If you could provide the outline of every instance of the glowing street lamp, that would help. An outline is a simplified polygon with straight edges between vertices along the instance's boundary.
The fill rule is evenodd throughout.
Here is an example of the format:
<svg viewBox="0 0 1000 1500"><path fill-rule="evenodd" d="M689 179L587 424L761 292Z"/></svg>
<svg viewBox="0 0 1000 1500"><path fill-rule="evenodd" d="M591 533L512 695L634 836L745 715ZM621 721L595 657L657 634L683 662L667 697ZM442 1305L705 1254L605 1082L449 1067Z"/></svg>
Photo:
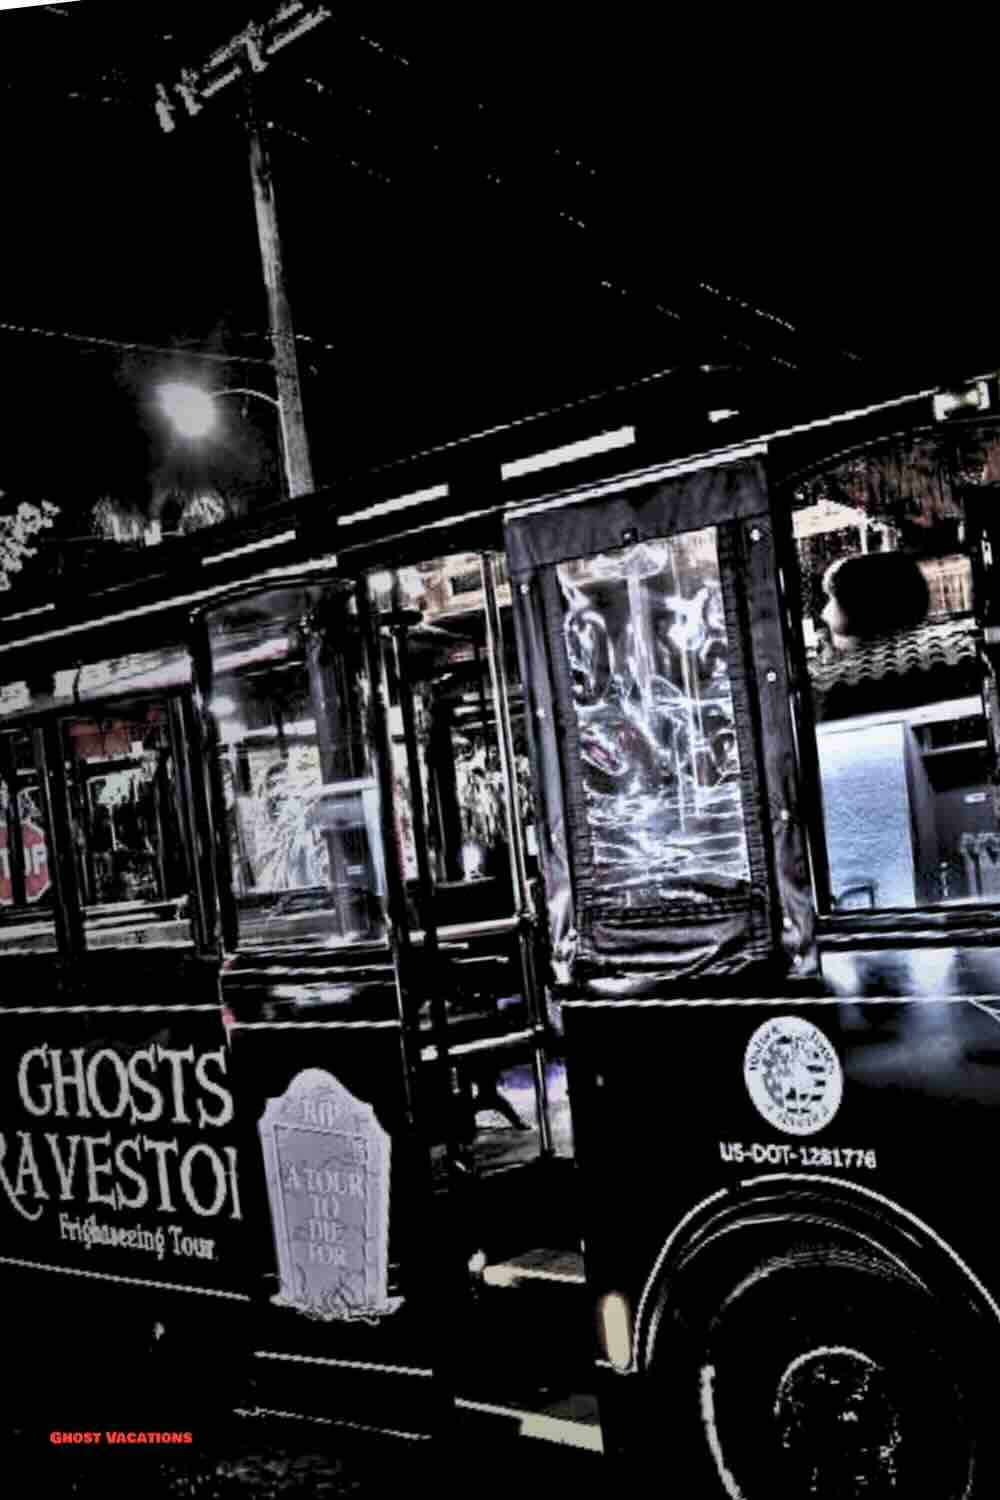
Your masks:
<svg viewBox="0 0 1000 1500"><path fill-rule="evenodd" d="M249 397L266 402L282 416L280 401L265 393L251 388L228 388L206 390L192 383L182 382L167 382L158 387L159 404L177 433L188 440L197 440L209 434L217 424L216 402L222 397L231 396ZM281 423L282 448L285 473L289 496L294 497L304 492L302 477L293 472L283 423Z"/></svg>
<svg viewBox="0 0 1000 1500"><path fill-rule="evenodd" d="M182 382L168 382L159 387L160 404L169 420L181 436L192 439L203 437L215 427L217 419L216 400L222 396L235 395L260 399L277 409L279 404L273 397L249 388L226 388L219 390L207 391L193 384Z"/></svg>

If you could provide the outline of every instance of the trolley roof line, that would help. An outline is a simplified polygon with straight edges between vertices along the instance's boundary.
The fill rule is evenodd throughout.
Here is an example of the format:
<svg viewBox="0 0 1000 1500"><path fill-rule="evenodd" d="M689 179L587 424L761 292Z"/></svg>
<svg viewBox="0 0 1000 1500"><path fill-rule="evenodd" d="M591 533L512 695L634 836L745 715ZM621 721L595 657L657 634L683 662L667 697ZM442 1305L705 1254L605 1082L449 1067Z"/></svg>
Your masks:
<svg viewBox="0 0 1000 1500"><path fill-rule="evenodd" d="M501 517L515 507L520 511L554 507L598 493L612 480L618 487L762 453L774 445L897 412L918 426L966 410L995 409L998 403L997 372L986 372L945 391L932 386L802 421L790 421L718 446L673 453L655 452L638 412L627 442L621 424L607 424L633 398L642 402L650 390L642 383L530 417L388 465L380 465L294 503L276 502L254 523L231 523L150 549L139 560L107 554L107 587L95 586L78 615L72 594L68 606L76 617L22 634L16 626L68 607L45 596L13 595L10 615L0 615L0 629L15 627L0 645L0 655L74 637L87 630L179 608L196 608L225 595L236 583L267 584L313 571L349 570L348 553L364 569L368 550L441 528ZM229 564L219 582L197 588L192 569ZM246 577L243 560L270 550L275 564ZM636 462L623 472L621 459L633 450ZM537 476L543 471L551 482L541 494ZM339 561L329 546L335 528Z"/></svg>

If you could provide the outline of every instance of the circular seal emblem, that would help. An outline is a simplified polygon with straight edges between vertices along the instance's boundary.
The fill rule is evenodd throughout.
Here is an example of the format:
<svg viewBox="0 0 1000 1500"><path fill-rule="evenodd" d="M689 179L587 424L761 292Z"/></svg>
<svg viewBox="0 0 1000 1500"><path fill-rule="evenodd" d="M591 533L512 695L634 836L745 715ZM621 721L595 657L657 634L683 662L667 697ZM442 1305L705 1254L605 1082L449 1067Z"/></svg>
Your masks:
<svg viewBox="0 0 1000 1500"><path fill-rule="evenodd" d="M769 1123L787 1134L810 1135L824 1128L836 1115L842 1099L843 1073L836 1051L825 1035L810 1021L793 1015L770 1019L757 1028L749 1040L744 1059L744 1077L750 1097L761 1116Z"/></svg>

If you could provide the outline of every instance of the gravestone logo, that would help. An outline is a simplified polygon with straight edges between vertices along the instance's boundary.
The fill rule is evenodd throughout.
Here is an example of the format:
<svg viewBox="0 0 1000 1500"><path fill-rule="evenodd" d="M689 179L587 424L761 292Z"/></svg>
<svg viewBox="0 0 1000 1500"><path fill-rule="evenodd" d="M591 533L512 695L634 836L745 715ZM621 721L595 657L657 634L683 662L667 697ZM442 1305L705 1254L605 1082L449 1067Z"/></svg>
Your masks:
<svg viewBox="0 0 1000 1500"><path fill-rule="evenodd" d="M825 1035L812 1023L798 1016L772 1018L759 1026L750 1038L744 1058L744 1075L748 1091L755 1106L764 1119L785 1133L804 1136L816 1133L832 1121L840 1106L843 1090L843 1073L836 1051Z"/></svg>
<svg viewBox="0 0 1000 1500"><path fill-rule="evenodd" d="M362 1320L371 1324L399 1309L403 1299L389 1295L389 1189L391 1142L371 1105L354 1097L332 1074L311 1067L296 1074L281 1097L269 1099L258 1125L281 1285L272 1303L326 1322Z"/></svg>

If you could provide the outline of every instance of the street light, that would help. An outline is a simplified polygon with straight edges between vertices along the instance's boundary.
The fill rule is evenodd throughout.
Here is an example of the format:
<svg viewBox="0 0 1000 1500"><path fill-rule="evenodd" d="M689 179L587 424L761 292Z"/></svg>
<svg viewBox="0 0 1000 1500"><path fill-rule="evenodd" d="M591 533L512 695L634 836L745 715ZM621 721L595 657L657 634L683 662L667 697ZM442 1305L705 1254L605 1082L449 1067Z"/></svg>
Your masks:
<svg viewBox="0 0 1000 1500"><path fill-rule="evenodd" d="M200 439L212 431L217 421L216 401L225 396L242 396L264 401L278 412L282 444L282 454L288 495L293 498L311 489L311 474L307 478L296 473L292 464L281 404L277 399L263 392L250 388L226 388L206 390L192 383L182 382L167 382L157 387L160 405L171 424L182 437L193 440Z"/></svg>
<svg viewBox="0 0 1000 1500"><path fill-rule="evenodd" d="M205 436L214 428L217 418L215 403L219 397L233 395L257 398L266 402L277 410L278 406L276 399L262 392L246 388L229 388L207 391L193 384L181 382L168 382L158 387L161 407L179 434L187 438L195 439Z"/></svg>

